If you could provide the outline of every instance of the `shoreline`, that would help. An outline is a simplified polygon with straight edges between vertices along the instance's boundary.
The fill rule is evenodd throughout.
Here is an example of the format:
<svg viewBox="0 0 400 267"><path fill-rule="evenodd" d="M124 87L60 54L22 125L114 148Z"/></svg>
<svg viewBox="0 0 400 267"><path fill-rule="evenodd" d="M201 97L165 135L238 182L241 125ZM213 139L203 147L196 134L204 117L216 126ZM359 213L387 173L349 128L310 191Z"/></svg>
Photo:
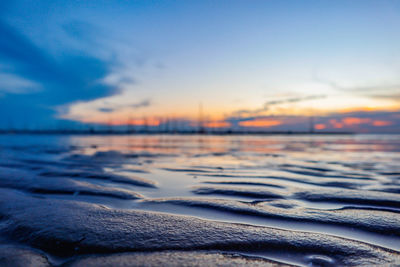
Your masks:
<svg viewBox="0 0 400 267"><path fill-rule="evenodd" d="M286 131L271 131L267 132L263 131L246 132L238 131L221 132L213 131L208 132L186 131L167 132L165 131L154 131L149 132L139 131L134 132L122 131L76 131L72 130L64 131L53 130L35 131L0 131L0 135L66 135L220 135L224 136L237 135L299 135L354 135L358 133L352 132L328 132ZM384 134L397 134L395 133L381 133ZM368 134L367 132L362 134Z"/></svg>

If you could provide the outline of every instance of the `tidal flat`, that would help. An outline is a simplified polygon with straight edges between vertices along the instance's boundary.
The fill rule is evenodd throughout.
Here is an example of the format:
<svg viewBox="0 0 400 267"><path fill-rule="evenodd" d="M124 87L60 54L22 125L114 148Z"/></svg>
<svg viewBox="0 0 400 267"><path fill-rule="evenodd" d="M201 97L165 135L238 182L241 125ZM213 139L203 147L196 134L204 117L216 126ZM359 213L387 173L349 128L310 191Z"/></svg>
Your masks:
<svg viewBox="0 0 400 267"><path fill-rule="evenodd" d="M187 135L15 135L0 135L0 266L301 266L390 266L400 264L400 135L243 135L237 136Z"/></svg>

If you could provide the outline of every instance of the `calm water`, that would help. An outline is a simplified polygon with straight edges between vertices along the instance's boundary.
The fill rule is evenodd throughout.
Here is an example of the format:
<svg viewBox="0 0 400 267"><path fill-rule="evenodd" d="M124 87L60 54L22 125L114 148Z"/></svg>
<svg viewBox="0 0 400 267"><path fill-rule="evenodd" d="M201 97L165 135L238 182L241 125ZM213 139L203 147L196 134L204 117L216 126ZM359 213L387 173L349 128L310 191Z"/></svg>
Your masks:
<svg viewBox="0 0 400 267"><path fill-rule="evenodd" d="M0 186L4 192L12 192L18 196L48 203L68 203L73 202L99 204L109 210L135 211L140 210L156 212L160 214L175 214L199 218L209 221L236 223L282 229L292 232L318 233L321 240L326 236L335 236L365 243L391 251L396 255L400 248L400 135L310 136L22 136L2 135L0 139ZM242 251L242 255L254 255L292 264L309 265L311 249L307 252L271 250ZM2 228L2 244L22 244L40 249L56 264L71 258L48 251L37 242L18 236L7 225ZM5 198L0 210L0 216L16 218L13 222L22 224L30 221L29 212L14 214L9 199ZM327 254L328 259L319 259L326 264L336 256Z"/></svg>

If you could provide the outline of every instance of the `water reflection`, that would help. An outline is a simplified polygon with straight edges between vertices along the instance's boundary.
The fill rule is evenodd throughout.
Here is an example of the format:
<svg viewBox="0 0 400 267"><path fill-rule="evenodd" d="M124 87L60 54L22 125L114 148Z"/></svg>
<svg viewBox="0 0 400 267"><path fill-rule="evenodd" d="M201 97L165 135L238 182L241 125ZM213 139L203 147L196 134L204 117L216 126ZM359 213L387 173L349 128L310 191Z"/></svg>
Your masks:
<svg viewBox="0 0 400 267"><path fill-rule="evenodd" d="M400 164L400 135L298 136L191 136L187 135L151 136L142 135L130 136L4 136L0 137L0 187L23 191L31 195L54 199L75 200L81 202L97 203L112 208L135 210L150 210L167 213L189 215L211 220L235 222L322 233L358 240L400 251Z"/></svg>

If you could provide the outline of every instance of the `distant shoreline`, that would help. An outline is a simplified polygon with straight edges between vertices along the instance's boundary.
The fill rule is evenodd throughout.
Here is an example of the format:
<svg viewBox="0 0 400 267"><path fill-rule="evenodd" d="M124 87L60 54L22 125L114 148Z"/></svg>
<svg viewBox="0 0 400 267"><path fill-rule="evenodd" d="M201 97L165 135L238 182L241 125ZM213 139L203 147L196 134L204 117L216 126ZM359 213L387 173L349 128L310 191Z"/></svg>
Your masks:
<svg viewBox="0 0 400 267"><path fill-rule="evenodd" d="M63 131L59 130L31 130L33 131L25 130L0 130L0 135L66 135L222 135L226 136L233 135L353 135L357 133L353 132L325 132L293 131L118 131L100 130L96 131L84 130L67 130Z"/></svg>

